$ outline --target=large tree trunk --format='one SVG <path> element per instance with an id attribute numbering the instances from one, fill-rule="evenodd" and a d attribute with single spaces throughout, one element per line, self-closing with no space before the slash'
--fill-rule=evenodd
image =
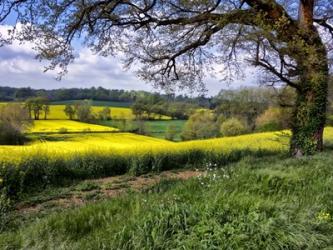
<path id="1" fill-rule="evenodd" d="M 323 135 L 326 118 L 326 112 L 328 89 L 329 74 L 328 67 L 327 52 L 325 47 L 316 28 L 313 25 L 313 13 L 315 0 L 300 0 L 299 11 L 299 20 L 300 34 L 304 43 L 299 46 L 296 58 L 298 66 L 300 70 L 300 87 L 297 91 L 298 96 L 295 105 L 291 127 L 292 131 L 292 136 L 290 146 L 290 151 L 292 155 L 297 157 L 312 154 L 323 149 Z"/>
<path id="2" fill-rule="evenodd" d="M 301 87 L 297 94 L 298 94 L 294 110 L 292 124 L 291 123 L 292 134 L 290 150 L 292 155 L 297 157 L 312 154 L 323 149 L 323 134 L 326 118 L 327 97 L 329 76 L 326 51 L 322 47 L 321 51 L 325 53 L 320 53 L 316 59 L 304 59 L 304 65 L 301 75 Z M 314 60 L 314 64 L 310 62 Z"/>

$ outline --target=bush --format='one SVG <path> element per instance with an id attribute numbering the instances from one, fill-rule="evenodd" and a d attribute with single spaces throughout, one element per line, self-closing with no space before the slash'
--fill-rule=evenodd
<path id="1" fill-rule="evenodd" d="M 165 135 L 165 139 L 168 140 L 173 141 L 175 138 L 177 134 L 177 126 L 173 124 L 169 125 L 168 125 L 166 129 Z"/>
<path id="2" fill-rule="evenodd" d="M 75 104 L 75 113 L 79 121 L 86 122 L 93 120 L 95 118 L 92 112 L 92 102 L 89 100 L 84 100 Z"/>
<path id="3" fill-rule="evenodd" d="M 31 120 L 30 120 L 28 111 L 23 107 L 19 104 L 15 103 L 11 103 L 0 107 L 0 144 L 7 144 L 16 145 L 23 144 L 25 138 L 24 135 L 24 131 L 28 129 L 31 124 Z"/>
<path id="4" fill-rule="evenodd" d="M 288 109 L 283 109 L 274 107 L 270 107 L 262 114 L 256 119 L 256 126 L 258 131 L 264 131 L 262 132 L 269 131 L 275 131 L 285 129 L 289 127 L 289 123 L 291 116 L 291 111 Z"/>
<path id="5" fill-rule="evenodd" d="M 233 136 L 240 135 L 246 132 L 246 128 L 242 122 L 235 118 L 230 118 L 221 124 L 220 131 L 221 135 L 224 136 Z"/>
<path id="6" fill-rule="evenodd" d="M 68 133 L 68 129 L 63 127 L 59 128 L 58 132 L 61 134 L 67 134 Z"/>
<path id="7" fill-rule="evenodd" d="M 218 127 L 215 114 L 210 110 L 207 110 L 201 109 L 192 114 L 189 119 L 185 124 L 182 132 L 181 137 L 183 140 L 204 139 L 216 137 L 218 134 Z"/>

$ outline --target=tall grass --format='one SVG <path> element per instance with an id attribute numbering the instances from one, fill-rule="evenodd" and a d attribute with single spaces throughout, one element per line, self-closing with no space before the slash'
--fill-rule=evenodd
<path id="1" fill-rule="evenodd" d="M 130 194 L 107 201 L 61 212 L 52 214 L 30 225 L 22 225 L 21 229 L 15 232 L 0 235 L 0 247 L 11 249 L 153 249 L 330 249 L 333 245 L 333 195 L 333 166 L 332 151 L 312 157 L 300 160 L 277 157 L 265 157 L 261 159 L 248 158 L 238 163 L 216 171 L 210 170 L 208 175 L 185 182 L 166 181 L 142 194 Z"/>

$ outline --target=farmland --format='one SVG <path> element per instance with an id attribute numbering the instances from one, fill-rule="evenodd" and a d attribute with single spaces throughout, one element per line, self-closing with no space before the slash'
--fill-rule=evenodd
<path id="1" fill-rule="evenodd" d="M 89 133 L 67 134 L 52 134 L 41 137 L 27 145 L 21 146 L 0 146 L 0 161 L 3 166 L 2 170 L 2 176 L 9 174 L 14 169 L 6 167 L 9 162 L 17 171 L 26 171 L 25 180 L 33 185 L 33 178 L 29 174 L 45 176 L 49 176 L 48 180 L 54 179 L 56 183 L 62 178 L 87 178 L 92 176 L 99 177 L 129 172 L 140 174 L 152 171 L 159 171 L 187 165 L 199 165 L 209 161 L 219 164 L 224 164 L 241 158 L 246 155 L 257 155 L 274 154 L 288 151 L 288 133 L 270 132 L 231 137 L 181 142 L 177 143 L 155 138 L 127 133 Z M 331 143 L 333 138 L 333 128 L 329 127 L 325 131 L 326 144 Z M 3 178 L 4 185 L 11 185 L 10 181 L 11 175 Z M 24 168 L 28 164 L 30 168 Z"/>
<path id="2" fill-rule="evenodd" d="M 286 159 L 290 131 L 268 132 L 210 139 L 175 142 L 153 137 L 121 132 L 112 127 L 112 122 L 105 122 L 107 126 L 91 124 L 68 120 L 38 120 L 27 134 L 31 141 L 22 146 L 0 146 L 0 185 L 3 191 L 17 202 L 14 212 L 8 212 L 4 202 L 0 207 L 5 212 L 0 223 L 0 248 L 8 249 L 51 249 L 60 246 L 64 249 L 102 249 L 106 245 L 113 249 L 140 249 L 150 246 L 163 249 L 184 246 L 201 249 L 208 245 L 242 247 L 252 245 L 254 250 L 259 245 L 265 249 L 271 246 L 298 248 L 303 245 L 314 249 L 333 244 L 331 237 L 333 230 L 330 202 L 331 184 L 331 164 L 330 151 L 309 159 L 292 160 Z M 155 126 L 155 131 L 165 131 L 167 124 L 178 122 L 179 129 L 184 121 L 148 121 Z M 333 128 L 328 126 L 325 130 L 325 146 L 333 145 Z M 172 171 L 176 177 L 172 179 L 161 177 Z M 188 181 L 178 180 L 176 176 L 190 176 Z M 218 233 L 213 235 L 205 233 L 212 228 Z M 246 237 L 237 238 L 238 232 L 246 233 Z M 287 213 L 292 219 L 292 223 L 284 217 Z M 155 232 L 153 237 L 148 232 Z M 300 201 L 296 206 L 294 200 Z"/>
<path id="3" fill-rule="evenodd" d="M 133 119 L 134 117 L 130 108 L 118 107 L 111 107 L 111 115 L 113 119 Z M 50 105 L 50 114 L 48 115 L 48 119 L 53 120 L 64 120 L 69 118 L 64 114 L 65 105 Z M 104 108 L 100 106 L 94 106 L 93 105 L 92 110 L 95 115 Z"/>
<path id="4" fill-rule="evenodd" d="M 30 133 L 53 133 L 80 132 L 106 132 L 117 131 L 119 130 L 115 128 L 98 125 L 85 123 L 76 121 L 64 120 L 53 121 L 51 120 L 36 120 L 38 121 L 34 121 L 33 127 L 27 132 Z"/>
<path id="5" fill-rule="evenodd" d="M 98 112 L 102 110 L 105 107 L 109 107 L 111 110 L 111 115 L 112 119 L 116 120 L 121 119 L 126 119 L 130 120 L 135 118 L 130 107 L 124 107 L 118 104 L 117 106 L 110 106 L 107 104 L 112 104 L 112 102 L 96 102 L 96 105 L 92 106 L 92 113 L 97 116 Z M 51 104 L 50 107 L 50 111 L 47 117 L 47 120 L 64 120 L 68 119 L 68 118 L 64 112 L 65 106 L 65 104 Z M 172 119 L 169 117 L 164 115 L 160 116 L 155 115 L 154 119 L 168 120 Z M 4 102 L 0 102 L 0 105 L 5 105 L 9 103 Z M 75 103 L 74 101 L 70 101 L 69 104 Z M 63 103 L 67 103 L 65 102 L 60 102 Z M 107 105 L 102 105 L 105 104 Z"/>
<path id="6" fill-rule="evenodd" d="M 164 139 L 168 126 L 174 126 L 175 128 L 175 136 L 174 140 L 176 141 L 180 141 L 180 136 L 184 125 L 186 121 L 184 120 L 157 120 L 155 121 L 144 121 L 147 130 L 147 134 L 150 136 L 156 137 L 157 138 Z M 121 121 L 113 120 L 109 121 L 102 121 L 98 123 L 105 126 L 117 127 L 121 128 L 123 126 L 122 125 Z"/>

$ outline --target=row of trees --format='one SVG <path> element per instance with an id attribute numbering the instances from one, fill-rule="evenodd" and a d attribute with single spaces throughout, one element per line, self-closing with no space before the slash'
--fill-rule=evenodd
<path id="1" fill-rule="evenodd" d="M 186 95 L 182 95 L 154 93 L 143 91 L 115 89 L 108 89 L 101 87 L 82 88 L 56 89 L 51 90 L 39 89 L 33 89 L 29 87 L 20 88 L 6 87 L 0 87 L 0 101 L 23 101 L 29 98 L 38 97 L 42 96 L 52 101 L 81 100 L 90 99 L 98 101 L 109 101 L 122 102 L 126 105 L 130 104 L 141 98 L 154 98 L 154 96 L 165 101 L 170 101 L 192 103 L 197 103 L 200 105 L 209 107 L 211 99 L 203 96 L 195 97 L 191 97 Z"/>
<path id="2" fill-rule="evenodd" d="M 26 100 L 24 105 L 28 112 L 30 119 L 39 120 L 40 120 L 40 116 L 43 115 L 43 119 L 46 120 L 48 115 L 50 112 L 49 100 L 47 98 L 43 97 L 32 97 L 34 98 L 29 98 Z"/>
<path id="3" fill-rule="evenodd" d="M 65 107 L 64 111 L 66 115 L 70 120 L 77 119 L 80 121 L 85 122 L 90 122 L 97 119 L 102 120 L 111 120 L 111 110 L 109 107 L 105 107 L 97 113 L 97 118 L 94 113 L 93 115 L 92 108 L 92 104 L 91 100 L 84 100 L 82 101 L 76 102 L 74 105 L 68 104 Z"/>
<path id="4" fill-rule="evenodd" d="M 152 120 L 157 118 L 161 119 L 163 115 L 171 117 L 173 119 L 179 119 L 184 120 L 188 118 L 199 106 L 198 104 L 183 102 L 167 101 L 163 99 L 156 95 L 157 96 L 148 96 L 142 97 L 136 100 L 131 107 L 132 111 L 135 116 L 137 120 Z"/>

